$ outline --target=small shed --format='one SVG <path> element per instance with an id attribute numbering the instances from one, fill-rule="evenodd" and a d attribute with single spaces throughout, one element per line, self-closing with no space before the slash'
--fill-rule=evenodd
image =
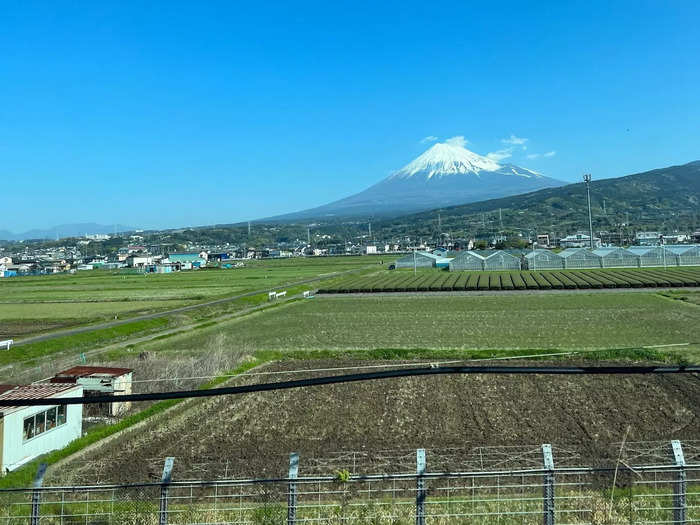
<path id="1" fill-rule="evenodd" d="M 117 397 L 126 394 L 132 394 L 132 378 L 133 370 L 126 368 L 101 367 L 93 366 L 76 366 L 58 373 L 51 379 L 51 383 L 78 384 L 82 386 L 85 396 L 108 395 Z M 123 413 L 130 407 L 131 403 L 116 400 L 109 403 L 102 403 L 86 405 L 86 416 L 117 416 Z"/>
<path id="2" fill-rule="evenodd" d="M 28 385 L 0 385 L 0 400 L 25 399 L 46 399 L 46 405 L 36 406 L 0 406 L 0 470 L 2 474 L 16 469 L 39 456 L 64 447 L 82 435 L 82 405 L 56 405 L 51 399 L 70 397 L 83 397 L 82 385 L 66 384 L 51 384 L 44 383 Z"/>
<path id="3" fill-rule="evenodd" d="M 417 251 L 400 258 L 396 262 L 396 268 L 414 268 L 414 257 L 415 259 L 415 266 L 423 268 L 426 267 L 435 267 L 438 260 L 443 258 L 432 253 L 421 251 Z"/>
<path id="4" fill-rule="evenodd" d="M 568 248 L 559 253 L 559 256 L 562 257 L 564 263 L 563 267 L 569 269 L 594 268 L 601 268 L 601 257 L 588 249 L 582 248 Z"/>
<path id="5" fill-rule="evenodd" d="M 525 261 L 529 270 L 548 269 L 562 269 L 564 266 L 564 262 L 561 256 L 549 250 L 541 249 L 537 249 L 524 254 Z"/>
<path id="6" fill-rule="evenodd" d="M 473 270 L 484 270 L 484 257 L 472 251 L 461 251 L 455 258 L 450 261 L 448 266 L 450 271 Z"/>
<path id="7" fill-rule="evenodd" d="M 639 260 L 636 254 L 633 253 L 628 250 L 618 247 L 607 247 L 605 248 L 598 248 L 592 252 L 600 257 L 601 257 L 601 266 L 605 268 L 624 267 L 635 267 L 639 266 Z"/>
<path id="8" fill-rule="evenodd" d="M 513 255 L 507 252 L 499 250 L 484 259 L 484 270 L 521 270 L 521 263 L 520 258 Z"/>

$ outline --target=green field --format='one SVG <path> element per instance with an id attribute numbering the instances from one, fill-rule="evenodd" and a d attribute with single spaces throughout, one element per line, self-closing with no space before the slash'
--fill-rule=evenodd
<path id="1" fill-rule="evenodd" d="M 516 271 L 470 271 L 448 272 L 431 269 L 423 270 L 416 273 L 406 270 L 376 273 L 368 276 L 357 276 L 347 277 L 321 286 L 318 293 L 346 293 L 456 291 L 492 291 L 574 289 L 679 287 L 700 286 L 700 267 L 684 267 L 683 268 L 603 269 L 570 270 Z"/>
<path id="2" fill-rule="evenodd" d="M 217 269 L 181 272 L 169 274 L 138 274 L 98 270 L 68 274 L 0 279 L 0 338 L 18 338 L 60 328 L 111 320 L 116 316 L 120 318 L 172 309 L 177 307 L 205 302 L 337 272 L 376 265 L 380 259 L 373 257 L 341 257 L 335 258 L 299 258 L 279 260 L 246 261 L 246 267 L 226 270 Z"/>
<path id="3" fill-rule="evenodd" d="M 225 346 L 249 352 L 260 350 L 281 350 L 286 351 L 368 349 L 569 349 L 642 347 L 650 345 L 697 342 L 695 327 L 700 321 L 700 309 L 694 304 L 653 293 L 610 292 L 549 295 L 434 296 L 319 296 L 242 320 L 218 325 L 187 336 L 149 344 L 143 347 L 159 351 L 190 353 L 193 348 L 208 348 L 215 338 L 226 338 Z"/>

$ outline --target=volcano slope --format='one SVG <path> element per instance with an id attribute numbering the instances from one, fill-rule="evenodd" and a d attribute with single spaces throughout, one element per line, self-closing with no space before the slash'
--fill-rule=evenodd
<path id="1" fill-rule="evenodd" d="M 552 444 L 578 449 L 585 463 L 612 462 L 610 443 L 621 441 L 627 432 L 628 441 L 696 438 L 700 433 L 700 382 L 695 376 L 554 376 L 473 375 L 404 378 L 306 388 L 191 401 L 64 464 L 50 472 L 51 481 L 80 482 L 110 481 L 131 482 L 159 478 L 164 456 L 175 456 L 175 479 L 230 477 L 269 477 L 285 475 L 290 451 L 300 452 L 303 475 L 304 457 L 326 457 L 337 451 L 405 450 L 421 447 L 436 451 L 477 446 Z M 273 371 L 378 365 L 378 361 L 280 361 L 263 368 Z M 233 384 L 276 381 L 337 373 L 325 371 L 263 376 L 241 376 Z"/>

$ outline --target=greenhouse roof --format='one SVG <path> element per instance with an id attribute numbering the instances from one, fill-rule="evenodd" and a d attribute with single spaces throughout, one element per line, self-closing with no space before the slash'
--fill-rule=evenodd
<path id="1" fill-rule="evenodd" d="M 558 254 L 560 257 L 567 258 L 574 255 L 582 253 L 589 254 L 596 257 L 600 257 L 598 255 L 585 248 L 567 248 Z"/>
<path id="2" fill-rule="evenodd" d="M 455 259 L 460 258 L 466 258 L 467 256 L 474 257 L 478 258 L 482 260 L 486 258 L 485 257 L 475 251 L 461 251 L 455 258 Z"/>
<path id="3" fill-rule="evenodd" d="M 608 255 L 612 253 L 622 252 L 623 255 L 630 256 L 634 256 L 635 254 L 623 248 L 619 247 L 604 247 L 593 250 L 592 254 L 593 253 L 599 256 L 603 257 Z"/>
<path id="4" fill-rule="evenodd" d="M 546 254 L 553 257 L 560 257 L 560 254 L 554 252 L 550 250 L 542 249 L 535 249 L 537 250 L 530 251 L 524 254 L 525 258 L 530 259 L 537 255 Z"/>

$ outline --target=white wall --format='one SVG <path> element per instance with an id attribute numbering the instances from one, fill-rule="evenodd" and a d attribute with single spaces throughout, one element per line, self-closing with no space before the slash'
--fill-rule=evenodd
<path id="1" fill-rule="evenodd" d="M 25 407 L 7 414 L 4 419 L 4 431 L 2 463 L 2 473 L 8 469 L 13 470 L 42 454 L 65 447 L 70 442 L 80 437 L 82 432 L 82 405 L 67 405 L 67 413 L 66 424 L 58 426 L 27 441 L 23 441 L 23 423 L 25 418 L 48 409 L 56 405 L 48 404 L 44 406 Z M 83 395 L 82 386 L 60 394 L 54 397 L 78 397 Z"/>

